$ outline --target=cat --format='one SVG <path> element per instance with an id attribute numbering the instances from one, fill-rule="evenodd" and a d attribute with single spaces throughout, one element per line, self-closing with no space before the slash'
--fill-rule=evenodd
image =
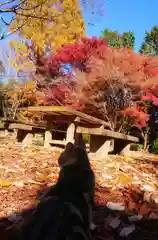
<path id="1" fill-rule="evenodd" d="M 75 139 L 75 144 L 69 142 L 66 146 L 64 151 L 61 154 L 58 160 L 58 163 L 60 168 L 59 177 L 57 183 L 52 188 L 41 200 L 30 222 L 23 227 L 21 234 L 21 239 L 26 240 L 26 239 L 33 240 L 47 240 L 51 239 L 64 240 L 91 240 L 91 235 L 90 226 L 92 222 L 92 207 L 94 203 L 94 199 L 95 179 L 93 171 L 92 171 L 83 140 L 81 136 Z"/>

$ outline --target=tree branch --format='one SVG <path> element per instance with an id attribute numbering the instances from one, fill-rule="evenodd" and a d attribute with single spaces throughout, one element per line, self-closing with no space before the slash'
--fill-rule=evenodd
<path id="1" fill-rule="evenodd" d="M 10 21 L 11 22 L 6 22 L 1 16 L 1 21 L 8 27 L 12 22 L 13 21 L 16 19 L 13 17 L 12 18 Z M 3 32 L 3 34 L 4 34 L 4 33 Z M 2 34 L 1 33 L 1 35 L 2 35 Z"/>
<path id="2" fill-rule="evenodd" d="M 43 4 L 38 4 L 34 6 L 33 6 L 30 8 L 22 8 L 20 5 L 19 8 L 20 9 L 24 11 L 29 11 L 37 8 L 40 7 L 48 1 L 46 0 L 41 3 Z M 25 0 L 24 1 L 25 3 Z"/>
<path id="3" fill-rule="evenodd" d="M 23 24 L 16 29 L 11 32 L 7 33 L 9 34 L 2 33 L 0 39 L 1 40 L 18 31 L 26 24 L 28 19 L 34 18 L 35 19 L 39 19 L 42 21 L 46 21 L 53 22 L 54 18 L 52 17 L 46 17 L 43 15 L 41 10 L 41 16 L 37 15 L 33 13 L 24 13 L 27 11 L 35 9 L 42 6 L 42 5 L 46 3 L 47 0 L 43 0 L 41 4 L 36 4 L 35 6 L 29 7 L 27 9 L 27 6 L 25 7 L 26 0 L 21 1 L 19 4 L 16 4 L 16 0 L 8 0 L 0 4 L 0 13 L 3 14 L 8 13 L 12 13 L 16 15 L 23 16 L 24 18 L 25 24 Z M 5 21 L 5 20 L 2 16 L 1 18 L 2 22 L 8 27 L 15 18 L 12 18 L 10 22 Z M 13 4 L 13 6 L 9 7 L 8 4 Z M 22 12 L 18 11 L 21 10 Z"/>
<path id="4" fill-rule="evenodd" d="M 44 17 L 45 16 L 37 16 L 32 14 L 22 13 L 18 12 L 18 10 L 27 11 L 29 11 L 37 8 L 44 4 L 48 0 L 44 0 L 41 4 L 38 4 L 29 8 L 25 7 L 24 9 L 22 6 L 26 1 L 27 0 L 24 0 L 20 3 L 8 8 L 1 8 L 11 3 L 15 2 L 15 0 L 9 0 L 4 3 L 0 4 L 0 13 L 13 13 L 17 15 L 23 16 L 27 18 L 35 18 L 45 20 L 50 20 L 48 21 L 52 20 L 52 19 Z"/>
<path id="5" fill-rule="evenodd" d="M 47 21 L 49 20 L 50 21 L 54 20 L 52 18 L 48 18 L 40 16 L 32 15 L 33 14 L 28 14 L 20 13 L 16 11 L 11 11 L 17 15 L 22 16 L 24 16 L 26 18 L 32 18 L 39 19 Z"/>
<path id="6" fill-rule="evenodd" d="M 0 8 L 5 6 L 6 5 L 10 4 L 11 3 L 15 2 L 15 0 L 8 0 L 0 4 Z"/>
<path id="7" fill-rule="evenodd" d="M 47 21 L 53 21 L 53 18 L 48 17 L 38 16 L 30 14 L 26 14 L 17 12 L 17 10 L 15 9 L 9 8 L 4 10 L 0 9 L 0 13 L 13 13 L 20 16 L 24 16 L 26 18 L 32 18 L 39 19 Z"/>
<path id="8" fill-rule="evenodd" d="M 26 23 L 27 22 L 24 23 L 20 26 L 14 30 L 5 35 L 6 34 L 2 34 L 0 38 L 0 40 L 2 40 L 7 37 L 15 33 L 21 29 Z"/>

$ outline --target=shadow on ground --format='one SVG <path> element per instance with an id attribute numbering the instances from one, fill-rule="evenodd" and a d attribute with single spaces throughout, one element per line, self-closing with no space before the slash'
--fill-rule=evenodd
<path id="1" fill-rule="evenodd" d="M 117 206 L 108 208 L 107 204 L 104 200 L 104 195 L 108 194 L 112 196 L 112 192 L 111 192 L 106 188 L 102 188 L 98 186 L 96 188 L 96 202 L 93 211 L 93 221 L 95 225 L 95 229 L 92 232 L 92 240 L 117 240 L 121 239 L 136 240 L 146 240 L 144 239 L 157 240 L 158 238 L 158 220 L 145 218 L 139 219 L 139 217 L 135 210 L 131 211 L 127 210 L 126 197 L 124 201 L 125 209 L 123 210 L 117 209 L 116 210 Z M 35 204 L 31 209 L 27 209 L 20 213 L 15 213 L 11 215 L 7 218 L 0 219 L 0 232 L 1 240 L 19 239 L 21 229 L 23 224 L 25 224 L 30 221 L 32 215 L 37 208 Z M 50 188 L 43 186 L 37 193 L 37 200 L 39 200 L 35 202 L 39 202 L 44 193 L 46 193 Z M 124 193 L 131 192 L 131 198 L 134 197 L 136 201 L 140 201 L 141 196 L 136 199 L 136 195 L 138 197 L 138 192 L 132 189 L 124 189 Z M 48 208 L 50 206 L 45 205 L 45 208 Z M 49 223 L 48 225 L 50 228 L 51 226 Z M 100 195 L 103 198 L 99 198 Z M 115 198 L 115 193 L 113 199 Z M 41 220 L 42 222 L 42 215 Z"/>

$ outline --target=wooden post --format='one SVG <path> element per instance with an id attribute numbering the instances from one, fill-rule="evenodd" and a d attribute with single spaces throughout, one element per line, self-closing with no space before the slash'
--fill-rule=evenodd
<path id="1" fill-rule="evenodd" d="M 33 135 L 32 133 L 28 133 L 25 137 L 22 142 L 24 145 L 28 145 L 26 146 L 32 145 Z"/>
<path id="2" fill-rule="evenodd" d="M 52 121 L 52 117 L 50 116 L 49 115 L 46 119 L 47 123 L 46 124 L 45 137 L 44 142 L 44 146 L 45 148 L 49 148 L 50 146 L 50 144 L 52 140 L 52 128 L 53 126 Z"/>
<path id="3" fill-rule="evenodd" d="M 17 129 L 13 129 L 14 135 L 17 140 L 17 136 L 18 130 Z"/>
<path id="4" fill-rule="evenodd" d="M 27 130 L 18 129 L 17 132 L 17 138 L 18 142 L 22 142 L 22 144 L 27 145 L 31 145 L 32 143 L 33 138 L 33 134 Z"/>
<path id="5" fill-rule="evenodd" d="M 130 151 L 130 142 L 126 140 L 119 139 L 115 139 L 114 142 L 114 154 L 128 155 Z"/>
<path id="6" fill-rule="evenodd" d="M 76 124 L 72 123 L 68 125 L 66 136 L 66 143 L 70 142 L 73 143 L 74 143 L 75 129 L 75 125 Z"/>
<path id="7" fill-rule="evenodd" d="M 24 139 L 28 133 L 28 131 L 26 130 L 18 129 L 17 132 L 17 141 L 19 142 L 23 142 Z"/>
<path id="8" fill-rule="evenodd" d="M 6 128 L 5 130 L 5 136 L 8 136 L 9 134 L 8 130 Z"/>
<path id="9" fill-rule="evenodd" d="M 108 156 L 109 151 L 110 153 L 111 147 L 111 140 L 106 140 L 102 146 L 97 150 L 96 154 L 95 154 L 97 158 L 102 159 Z"/>
<path id="10" fill-rule="evenodd" d="M 132 151 L 130 150 L 131 146 L 131 144 L 130 143 L 126 144 L 126 145 L 122 150 L 120 153 L 121 155 L 126 156 L 130 156 L 130 155 Z"/>
<path id="11" fill-rule="evenodd" d="M 5 135 L 5 130 L 0 129 L 0 137 L 4 137 Z"/>
<path id="12" fill-rule="evenodd" d="M 106 157 L 110 151 L 111 152 L 113 150 L 112 148 L 113 146 L 111 145 L 112 141 L 109 137 L 105 137 L 101 136 L 91 135 L 90 144 L 90 153 L 94 153 L 95 158 L 101 159 Z"/>

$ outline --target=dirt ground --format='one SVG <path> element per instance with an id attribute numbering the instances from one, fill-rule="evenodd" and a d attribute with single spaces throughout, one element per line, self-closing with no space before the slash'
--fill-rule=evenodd
<path id="1" fill-rule="evenodd" d="M 102 160 L 94 160 L 90 159 L 96 178 L 96 192 L 95 194 L 96 206 L 93 213 L 94 229 L 92 234 L 94 239 L 136 239 L 158 239 L 158 156 L 148 155 L 145 154 L 138 158 L 131 157 L 109 156 Z M 34 207 L 37 203 L 37 196 L 39 192 L 43 191 L 53 185 L 57 181 L 58 177 L 59 169 L 57 165 L 57 160 L 62 149 L 54 148 L 47 150 L 39 146 L 26 147 L 14 141 L 16 140 L 9 138 L 0 138 L 0 219 L 0 230 L 18 222 L 23 217 L 22 212 L 27 209 Z"/>

